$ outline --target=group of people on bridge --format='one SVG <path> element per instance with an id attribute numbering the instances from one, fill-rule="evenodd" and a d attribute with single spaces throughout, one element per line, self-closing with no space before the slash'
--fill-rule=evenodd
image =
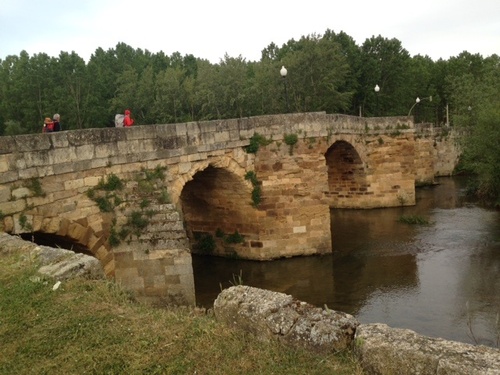
<path id="1" fill-rule="evenodd" d="M 57 132 L 61 130 L 60 117 L 61 116 L 57 113 L 55 114 L 54 114 L 52 119 L 48 117 L 46 118 L 45 118 L 42 131 L 43 133 L 50 132 Z"/>
<path id="2" fill-rule="evenodd" d="M 49 117 L 45 118 L 43 125 L 42 132 L 44 133 L 61 131 L 62 129 L 60 121 L 60 115 L 57 113 L 53 115 L 52 119 Z M 115 117 L 115 127 L 131 127 L 134 123 L 134 119 L 131 118 L 131 111 L 127 108 L 123 114 L 117 114 Z"/>

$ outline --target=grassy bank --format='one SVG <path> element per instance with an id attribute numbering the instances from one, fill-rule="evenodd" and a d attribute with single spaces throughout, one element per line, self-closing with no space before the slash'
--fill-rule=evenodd
<path id="1" fill-rule="evenodd" d="M 212 315 L 190 308 L 157 309 L 135 303 L 127 293 L 111 282 L 76 279 L 62 283 L 58 290 L 53 290 L 54 280 L 40 277 L 31 263 L 19 255 L 2 253 L 0 248 L 0 374 L 350 374 L 362 374 L 359 365 L 350 353 L 325 356 L 319 356 L 305 351 L 291 349 L 277 343 L 264 343 L 247 334 L 229 328 L 217 322 Z"/>

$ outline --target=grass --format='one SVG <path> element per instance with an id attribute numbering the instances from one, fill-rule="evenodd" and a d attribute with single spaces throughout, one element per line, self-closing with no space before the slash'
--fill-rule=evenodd
<path id="1" fill-rule="evenodd" d="M 153 308 L 136 302 L 116 284 L 111 281 L 78 279 L 63 282 L 57 290 L 51 290 L 56 281 L 38 275 L 28 256 L 2 253 L 0 248 L 0 341 L 2 345 L 2 354 L 0 358 L 0 374 L 243 374 L 362 374 L 358 363 L 349 353 L 321 356 L 301 350 L 292 349 L 275 342 L 261 342 L 251 335 L 230 328 L 216 321 L 212 314 L 193 308 L 174 307 L 167 309 Z"/>

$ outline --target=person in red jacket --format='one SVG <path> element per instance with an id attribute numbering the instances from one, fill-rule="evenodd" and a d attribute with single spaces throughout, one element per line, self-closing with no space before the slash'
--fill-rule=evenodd
<path id="1" fill-rule="evenodd" d="M 125 116 L 123 122 L 123 126 L 125 127 L 129 127 L 133 125 L 134 124 L 134 120 L 130 117 L 131 113 L 129 109 L 125 110 Z"/>

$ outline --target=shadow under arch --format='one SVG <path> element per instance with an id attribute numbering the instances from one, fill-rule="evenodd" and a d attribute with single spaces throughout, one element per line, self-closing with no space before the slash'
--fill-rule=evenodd
<path id="1" fill-rule="evenodd" d="M 22 238 L 40 245 L 55 247 L 60 247 L 78 253 L 83 253 L 87 255 L 92 256 L 99 260 L 103 268 L 105 275 L 110 278 L 114 278 L 115 268 L 113 252 L 111 251 L 107 242 L 108 232 L 96 233 L 92 227 L 83 223 L 58 217 L 53 217 L 35 221 L 32 232 L 15 233 Z M 87 220 L 80 220 L 85 222 Z"/>
<path id="2" fill-rule="evenodd" d="M 369 186 L 367 179 L 367 175 L 364 162 L 355 148 L 351 143 L 343 140 L 338 140 L 331 145 L 325 154 L 325 160 L 327 165 L 328 181 L 328 185 L 329 189 L 327 195 L 331 197 L 330 207 L 334 207 L 341 206 L 345 208 L 346 204 L 341 204 L 340 201 L 353 198 L 357 195 L 365 194 Z"/>
<path id="3" fill-rule="evenodd" d="M 196 254 L 214 255 L 230 257 L 243 257 L 250 241 L 257 238 L 260 230 L 257 211 L 252 205 L 252 187 L 240 174 L 244 173 L 243 169 L 237 173 L 229 168 L 225 168 L 214 163 L 210 163 L 203 169 L 198 168 L 192 179 L 185 184 L 180 195 L 178 205 L 182 213 L 186 232 L 190 242 L 191 251 Z"/>
<path id="4" fill-rule="evenodd" d="M 55 248 L 59 248 L 72 251 L 76 253 L 83 254 L 94 257 L 96 256 L 85 246 L 79 243 L 75 240 L 65 236 L 61 236 L 56 234 L 40 232 L 34 232 L 32 233 L 23 233 L 19 236 L 24 240 L 32 242 L 38 245 L 50 247 Z"/>

